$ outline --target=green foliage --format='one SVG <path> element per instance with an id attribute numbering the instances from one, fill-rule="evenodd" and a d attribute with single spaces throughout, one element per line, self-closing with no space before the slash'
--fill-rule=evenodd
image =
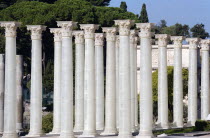
<path id="1" fill-rule="evenodd" d="M 44 89 L 45 87 L 45 92 L 48 92 L 46 93 L 51 92 L 53 91 L 54 74 L 53 76 L 54 70 L 54 66 L 53 61 L 50 60 L 47 64 L 46 68 L 44 72 L 43 83 Z"/>
<path id="2" fill-rule="evenodd" d="M 174 69 L 173 67 L 169 67 L 167 68 L 168 86 L 168 101 L 169 117 L 169 118 L 170 123 L 173 119 L 173 75 Z M 158 115 L 157 110 L 158 112 L 158 70 L 154 72 L 153 71 L 152 77 L 153 84 L 152 82 L 152 84 L 153 88 L 152 86 L 153 92 L 153 109 L 154 107 L 153 112 L 154 116 L 157 116 Z M 188 70 L 186 69 L 182 69 L 183 83 L 183 96 L 185 96 L 187 94 L 188 90 Z"/>
<path id="3" fill-rule="evenodd" d="M 155 136 L 165 133 L 166 134 L 174 134 L 183 133 L 187 133 L 195 131 L 194 128 L 195 127 L 189 127 L 191 128 L 188 127 L 186 128 L 175 128 L 164 130 L 156 130 L 153 132 Z"/>
<path id="4" fill-rule="evenodd" d="M 126 12 L 127 10 L 127 5 L 125 1 L 122 1 L 120 7 L 122 10 Z"/>
<path id="5" fill-rule="evenodd" d="M 164 34 L 168 34 L 174 36 L 184 36 L 189 37 L 190 35 L 189 30 L 189 26 L 187 25 L 183 25 L 178 23 L 172 26 L 162 28 L 162 29 L 161 33 Z"/>
<path id="6" fill-rule="evenodd" d="M 195 124 L 195 131 L 209 131 L 210 129 L 210 122 L 208 121 L 201 120 L 197 120 Z"/>
<path id="7" fill-rule="evenodd" d="M 146 8 L 146 4 L 144 3 L 142 6 L 142 8 L 139 19 L 141 23 L 148 23 L 149 21 L 147 12 Z"/>
<path id="8" fill-rule="evenodd" d="M 95 6 L 108 6 L 111 0 L 85 0 L 87 1 L 94 5 Z"/>
<path id="9" fill-rule="evenodd" d="M 44 132 L 44 133 L 48 133 L 52 131 L 53 125 L 53 115 L 54 114 L 50 113 L 48 114 L 44 116 L 43 115 L 42 122 L 42 128 Z"/>
<path id="10" fill-rule="evenodd" d="M 208 37 L 209 37 L 209 33 L 205 31 L 205 27 L 204 29 L 205 25 L 203 24 L 196 24 L 195 26 L 190 29 L 190 30 L 192 33 L 192 37 L 198 37 L 204 39 Z"/>

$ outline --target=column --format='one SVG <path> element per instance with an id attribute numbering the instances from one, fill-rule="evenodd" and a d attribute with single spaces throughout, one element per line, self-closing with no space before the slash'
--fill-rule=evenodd
<path id="1" fill-rule="evenodd" d="M 16 101 L 17 99 L 16 108 L 16 128 L 17 132 L 21 131 L 22 130 L 23 114 L 23 98 L 22 100 L 23 92 L 22 82 L 23 80 L 23 56 L 21 55 L 17 55 L 16 58 L 16 89 L 17 97 Z"/>
<path id="2" fill-rule="evenodd" d="M 119 131 L 119 44 L 120 40 L 119 39 L 119 35 L 116 36 L 115 51 L 115 62 L 116 76 L 116 126 Z"/>
<path id="3" fill-rule="evenodd" d="M 26 136 L 29 137 L 38 137 L 41 135 L 43 135 L 42 128 L 42 30 L 43 32 L 46 28 L 45 26 L 37 25 L 29 25 L 28 24 L 27 29 L 31 31 L 32 46 L 31 65 L 31 86 L 30 113 L 30 130 L 28 135 Z"/>
<path id="4" fill-rule="evenodd" d="M 6 44 L 5 45 L 5 83 L 4 110 L 4 129 L 3 138 L 16 138 L 18 137 L 16 131 L 16 30 L 20 25 L 20 23 L 16 22 L 0 22 L 1 27 L 4 27 L 5 29 Z"/>
<path id="5" fill-rule="evenodd" d="M 174 120 L 173 123 L 173 127 L 183 127 L 183 88 L 182 71 L 182 42 L 184 38 L 185 37 L 179 36 L 172 36 L 171 39 L 174 43 L 174 70 L 173 91 L 174 89 L 173 98 L 173 106 L 174 104 L 173 113 Z"/>
<path id="6" fill-rule="evenodd" d="M 130 27 L 133 25 L 134 21 L 130 20 L 115 20 L 115 25 L 118 25 L 119 27 L 119 37 L 120 41 L 119 54 L 119 87 L 117 88 L 120 88 L 119 95 L 119 120 L 119 133 L 118 137 L 121 138 L 130 138 L 132 137 L 131 128 L 131 108 L 130 110 L 131 104 L 130 84 L 130 51 L 129 53 L 130 47 Z"/>
<path id="7" fill-rule="evenodd" d="M 166 34 L 158 34 L 155 36 L 157 40 L 158 38 L 158 48 L 159 52 L 158 59 L 158 118 L 157 127 L 160 128 L 166 129 L 169 128 L 168 121 L 168 87 L 167 70 L 167 47 L 169 36 Z"/>
<path id="8" fill-rule="evenodd" d="M 82 132 L 84 128 L 84 65 L 85 55 L 84 50 L 85 52 L 84 36 L 84 32 L 82 31 L 73 31 L 73 35 L 75 36 L 75 45 L 76 50 L 75 55 L 76 60 L 75 65 L 76 63 L 75 70 L 75 121 L 74 132 Z"/>
<path id="9" fill-rule="evenodd" d="M 135 83 L 136 70 L 135 67 L 135 52 L 136 50 L 135 45 L 136 47 L 135 42 L 136 30 L 131 30 L 130 33 L 130 85 L 131 101 L 131 132 L 136 132 L 135 121 L 135 105 L 136 101 L 135 100 L 136 94 L 135 89 L 136 91 L 135 86 L 136 86 Z"/>
<path id="10" fill-rule="evenodd" d="M 4 92 L 5 82 L 4 84 L 5 80 L 5 59 L 4 54 L 0 54 L 0 134 L 3 134 L 4 124 Z"/>
<path id="11" fill-rule="evenodd" d="M 151 51 L 152 47 L 151 42 L 151 34 L 152 36 L 151 30 L 154 25 L 155 24 L 149 23 L 139 23 L 135 25 L 137 25 L 137 28 L 140 28 L 141 32 L 139 34 L 141 41 L 141 47 L 140 66 L 140 77 L 141 75 L 140 84 L 140 93 L 141 91 L 140 100 L 140 113 L 141 111 L 140 118 L 140 131 L 138 136 L 140 137 L 144 137 L 149 138 L 153 137 L 152 130 L 153 126 L 153 109 L 152 90 L 152 59 Z"/>
<path id="12" fill-rule="evenodd" d="M 61 73 L 61 108 L 61 127 L 60 138 L 74 138 L 73 127 L 73 60 L 72 41 L 72 31 L 74 26 L 75 28 L 76 24 L 77 23 L 70 21 L 57 21 L 57 24 L 60 28 L 61 26 L 62 42 L 62 48 Z"/>
<path id="13" fill-rule="evenodd" d="M 195 123 L 198 117 L 197 116 L 197 104 L 198 92 L 197 83 L 198 85 L 197 77 L 198 71 L 197 73 L 198 67 L 198 53 L 197 47 L 198 49 L 198 43 L 200 39 L 198 38 L 189 38 L 185 40 L 189 43 L 189 66 L 188 71 L 189 69 L 188 87 L 188 121 L 187 125 L 190 126 L 195 126 Z"/>
<path id="14" fill-rule="evenodd" d="M 210 104 L 209 82 L 209 50 L 210 40 L 201 40 L 200 45 L 201 43 L 201 53 L 202 51 L 201 56 L 202 56 L 201 71 L 201 120 L 206 120 L 207 117 L 210 113 L 210 108 L 209 104 Z"/>
<path id="15" fill-rule="evenodd" d="M 138 102 L 138 97 L 137 82 L 137 44 L 139 40 L 139 38 L 137 37 L 135 37 L 134 46 L 134 73 L 135 71 L 134 80 L 134 86 L 135 98 L 134 96 L 135 104 L 135 116 L 134 120 L 135 130 L 137 131 L 139 130 L 138 115 L 138 105 L 139 107 Z"/>
<path id="16" fill-rule="evenodd" d="M 84 87 L 84 92 L 85 96 L 84 105 L 85 110 L 84 111 L 84 129 L 83 133 L 81 137 L 95 137 L 96 133 L 96 112 L 95 85 L 95 54 L 94 43 L 95 33 L 94 35 L 95 30 L 99 28 L 99 25 L 89 24 L 82 24 L 81 23 L 80 28 L 84 30 L 85 34 L 85 66 Z"/>
<path id="17" fill-rule="evenodd" d="M 54 90 L 53 99 L 53 127 L 52 132 L 49 133 L 51 134 L 60 134 L 61 128 L 61 70 L 62 48 L 62 44 L 61 29 L 59 28 L 50 28 L 50 32 L 54 34 L 54 85 L 53 92 Z"/>
<path id="18" fill-rule="evenodd" d="M 104 130 L 104 112 L 105 108 L 104 101 L 105 101 L 104 96 L 104 55 L 103 51 L 104 41 L 104 34 L 102 33 L 95 33 L 95 78 L 96 98 L 96 130 Z"/>
<path id="19" fill-rule="evenodd" d="M 103 30 L 106 34 L 107 47 L 106 48 L 107 52 L 106 53 L 106 89 L 105 108 L 105 129 L 103 133 L 100 135 L 115 135 L 117 134 L 116 123 L 116 79 L 115 60 L 115 50 L 116 36 L 117 28 L 115 27 L 104 27 Z"/>

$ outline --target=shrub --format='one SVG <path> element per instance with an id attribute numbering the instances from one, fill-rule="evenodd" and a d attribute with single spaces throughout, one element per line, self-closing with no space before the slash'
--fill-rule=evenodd
<path id="1" fill-rule="evenodd" d="M 197 120 L 195 124 L 195 131 L 209 131 L 210 129 L 210 122 L 208 121 L 201 120 Z"/>
<path id="2" fill-rule="evenodd" d="M 53 125 L 53 115 L 54 114 L 50 113 L 48 114 L 44 116 L 43 115 L 42 124 L 42 128 L 44 132 L 44 133 L 48 133 L 52 131 Z"/>

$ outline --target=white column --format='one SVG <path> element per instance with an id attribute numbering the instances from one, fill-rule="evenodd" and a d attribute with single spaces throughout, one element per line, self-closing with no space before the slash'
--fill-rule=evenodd
<path id="1" fill-rule="evenodd" d="M 16 127 L 16 30 L 20 25 L 20 23 L 16 22 L 0 22 L 1 27 L 4 27 L 5 29 L 6 44 L 5 47 L 5 87 L 4 106 L 4 129 L 3 138 L 17 138 Z"/>
<path id="2" fill-rule="evenodd" d="M 85 115 L 84 119 L 84 129 L 83 133 L 81 137 L 94 137 L 96 134 L 96 108 L 95 81 L 95 56 L 94 43 L 95 33 L 94 35 L 95 30 L 99 28 L 99 26 L 98 25 L 90 24 L 82 24 L 81 23 L 80 28 L 84 30 L 85 34 L 85 66 L 84 87 L 85 85 L 84 90 L 85 98 L 84 103 L 85 107 L 84 114 Z"/>
<path id="3" fill-rule="evenodd" d="M 31 90 L 30 117 L 30 129 L 29 133 L 27 137 L 38 137 L 41 135 L 43 135 L 42 128 L 42 30 L 43 32 L 46 28 L 45 26 L 37 25 L 29 25 L 28 24 L 27 29 L 31 31 L 32 47 L 31 66 Z"/>
<path id="4" fill-rule="evenodd" d="M 130 33 L 130 28 L 133 24 L 134 22 L 131 20 L 115 20 L 115 25 L 118 25 L 119 27 L 119 36 L 120 40 L 119 55 L 119 89 L 120 87 L 119 94 L 119 133 L 118 137 L 121 138 L 130 138 L 132 137 L 131 128 L 131 108 L 130 110 L 131 104 L 130 84 L 130 51 L 129 53 L 130 47 L 130 37 L 129 39 Z"/>
<path id="5" fill-rule="evenodd" d="M 138 101 L 138 97 L 137 82 L 137 44 L 139 40 L 139 38 L 137 37 L 135 37 L 134 48 L 134 73 L 135 71 L 134 80 L 134 86 L 135 98 L 134 96 L 135 104 L 135 116 L 134 120 L 135 130 L 137 131 L 139 130 L 138 115 L 138 106 L 139 108 Z"/>
<path id="6" fill-rule="evenodd" d="M 153 137 L 152 130 L 153 126 L 153 109 L 152 90 L 152 62 L 151 47 L 152 49 L 151 42 L 151 34 L 152 36 L 151 30 L 154 25 L 155 24 L 149 23 L 139 23 L 135 25 L 137 25 L 137 28 L 140 28 L 141 32 L 140 31 L 139 35 L 141 39 L 141 47 L 140 66 L 140 77 L 141 75 L 140 84 L 140 93 L 141 91 L 140 100 L 140 113 L 141 111 L 140 118 L 140 132 L 138 136 L 140 137 L 144 137 L 148 138 Z"/>
<path id="7" fill-rule="evenodd" d="M 171 39 L 174 43 L 174 73 L 173 90 L 174 90 L 173 95 L 173 115 L 174 119 L 173 123 L 173 127 L 183 127 L 183 87 L 182 70 L 182 42 L 184 38 L 185 37 L 179 36 L 172 36 Z"/>
<path id="8" fill-rule="evenodd" d="M 104 100 L 105 102 L 104 95 L 104 55 L 103 51 L 104 41 L 104 34 L 102 33 L 95 33 L 95 78 L 96 98 L 96 130 L 104 130 L 104 111 L 105 107 Z"/>
<path id="9" fill-rule="evenodd" d="M 135 132 L 137 131 L 135 125 L 135 116 L 136 116 L 135 112 L 135 108 L 136 100 L 135 102 L 136 96 L 136 91 L 135 86 L 136 86 L 135 82 L 137 81 L 135 81 L 136 77 L 135 79 L 136 74 L 135 63 L 136 62 L 135 57 L 136 47 L 135 49 L 136 44 L 134 43 L 136 43 L 135 38 L 136 34 L 136 30 L 131 30 L 130 33 L 130 85 L 131 101 L 131 132 Z"/>
<path id="10" fill-rule="evenodd" d="M 106 48 L 107 52 L 106 53 L 106 89 L 105 108 L 105 129 L 103 133 L 100 135 L 113 135 L 117 134 L 116 123 L 116 79 L 115 60 L 115 50 L 116 36 L 117 28 L 115 27 L 104 27 L 103 30 L 106 34 L 107 47 Z"/>
<path id="11" fill-rule="evenodd" d="M 96 94 L 96 129 L 99 130 L 103 130 L 104 128 L 104 94 L 104 60 L 103 53 L 104 37 L 103 33 L 95 33 L 95 76 Z"/>
<path id="12" fill-rule="evenodd" d="M 53 127 L 52 132 L 49 133 L 51 134 L 60 134 L 61 128 L 61 70 L 62 48 L 62 44 L 61 29 L 59 28 L 51 28 L 50 30 L 54 35 L 54 86 L 53 103 Z"/>
<path id="13" fill-rule="evenodd" d="M 116 36 L 115 51 L 115 62 L 116 76 L 116 126 L 119 131 L 119 44 L 120 40 L 119 39 L 119 35 Z"/>
<path id="14" fill-rule="evenodd" d="M 209 50 L 210 40 L 201 40 L 200 45 L 201 43 L 201 53 L 202 51 L 201 56 L 202 56 L 201 71 L 201 120 L 206 120 L 207 117 L 210 113 L 210 94 L 209 89 L 210 91 L 209 84 Z"/>
<path id="15" fill-rule="evenodd" d="M 168 121 L 168 87 L 167 70 L 167 47 L 169 36 L 166 34 L 158 34 L 155 36 L 158 40 L 158 48 L 159 52 L 158 59 L 158 120 L 157 127 L 165 129 L 169 128 Z"/>
<path id="16" fill-rule="evenodd" d="M 76 24 L 77 23 L 70 21 L 57 21 L 57 24 L 60 28 L 61 26 L 62 42 L 62 54 L 61 73 L 61 100 L 61 129 L 60 138 L 74 138 L 73 127 L 73 61 L 72 42 L 72 31 L 74 26 L 75 28 Z"/>
<path id="17" fill-rule="evenodd" d="M 5 83 L 5 59 L 4 54 L 0 54 L 0 134 L 3 134 L 4 124 L 4 93 L 5 89 L 4 91 Z"/>
<path id="18" fill-rule="evenodd" d="M 23 56 L 19 55 L 17 55 L 16 58 L 16 89 L 17 97 L 16 101 L 17 99 L 16 108 L 16 128 L 17 132 L 21 131 L 22 127 L 23 117 L 23 98 L 22 100 L 23 92 L 22 82 L 23 80 Z"/>
<path id="19" fill-rule="evenodd" d="M 197 100 L 198 90 L 197 86 L 198 82 L 197 79 L 198 61 L 197 62 L 198 56 L 197 58 L 198 54 L 198 43 L 200 39 L 198 38 L 189 38 L 187 39 L 186 39 L 189 44 L 189 66 L 188 71 L 189 69 L 188 87 L 188 122 L 188 126 L 195 126 L 195 123 L 197 119 Z"/>
<path id="20" fill-rule="evenodd" d="M 84 128 L 84 65 L 85 55 L 84 50 L 85 52 L 84 36 L 84 32 L 82 31 L 73 31 L 73 35 L 75 36 L 75 49 L 76 47 L 75 56 L 76 60 L 75 65 L 76 63 L 75 70 L 75 121 L 74 132 L 82 132 Z"/>

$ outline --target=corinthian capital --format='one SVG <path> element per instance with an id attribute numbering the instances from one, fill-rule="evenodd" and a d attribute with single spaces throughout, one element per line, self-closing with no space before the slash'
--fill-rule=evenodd
<path id="1" fill-rule="evenodd" d="M 73 31 L 73 36 L 75 36 L 75 43 L 78 44 L 84 44 L 84 31 Z"/>
<path id="2" fill-rule="evenodd" d="M 182 47 L 182 43 L 185 38 L 186 37 L 180 36 L 171 36 L 171 39 L 174 43 L 174 47 L 182 48 L 180 47 Z"/>
<path id="3" fill-rule="evenodd" d="M 84 29 L 85 35 L 85 39 L 94 39 L 94 34 L 95 36 L 94 32 L 95 34 L 95 30 L 99 29 L 99 25 L 91 24 L 80 24 L 80 27 L 83 31 Z"/>
<path id="4" fill-rule="evenodd" d="M 62 41 L 61 28 L 50 28 L 50 32 L 54 34 L 54 42 L 58 42 Z"/>
<path id="5" fill-rule="evenodd" d="M 27 25 L 27 30 L 31 31 L 31 39 L 34 40 L 41 40 L 42 38 L 42 31 L 46 30 L 46 26 L 38 25 Z"/>
<path id="6" fill-rule="evenodd" d="M 133 44 L 135 43 L 135 39 L 137 32 L 137 30 L 130 30 L 130 43 Z"/>
<path id="7" fill-rule="evenodd" d="M 189 44 L 189 49 L 197 49 L 198 48 L 198 44 L 200 40 L 199 38 L 187 38 L 186 40 Z"/>
<path id="8" fill-rule="evenodd" d="M 169 36 L 170 35 L 164 34 L 158 34 L 154 36 L 158 39 L 158 46 L 161 47 L 167 47 Z"/>
<path id="9" fill-rule="evenodd" d="M 18 27 L 22 24 L 18 22 L 8 21 L 4 21 L 6 22 L 0 22 L 0 26 L 5 28 L 5 36 L 8 37 L 16 37 L 16 33 L 17 27 Z"/>
<path id="10" fill-rule="evenodd" d="M 117 28 L 115 27 L 103 27 L 102 29 L 104 30 L 102 31 L 106 33 L 106 40 L 109 41 L 116 41 L 116 36 Z"/>
<path id="11" fill-rule="evenodd" d="M 130 30 L 131 26 L 135 25 L 134 24 L 134 20 L 115 20 L 115 25 L 118 25 L 119 27 L 119 34 L 122 36 L 129 36 L 130 34 Z"/>
<path id="12" fill-rule="evenodd" d="M 95 46 L 103 46 L 104 42 L 104 34 L 102 33 L 95 33 Z"/>
<path id="13" fill-rule="evenodd" d="M 72 37 L 72 31 L 75 26 L 76 28 L 76 24 L 78 23 L 71 21 L 57 21 L 57 26 L 60 27 L 61 27 L 62 38 L 63 37 Z"/>
<path id="14" fill-rule="evenodd" d="M 208 39 L 204 40 L 204 39 L 200 41 L 201 46 L 201 50 L 204 51 L 208 51 L 209 50 L 210 40 Z"/>
<path id="15" fill-rule="evenodd" d="M 151 30 L 154 26 L 154 24 L 152 23 L 136 23 L 137 28 L 140 28 L 141 32 L 139 34 L 140 37 L 143 38 L 150 38 L 153 34 L 151 31 Z"/>

